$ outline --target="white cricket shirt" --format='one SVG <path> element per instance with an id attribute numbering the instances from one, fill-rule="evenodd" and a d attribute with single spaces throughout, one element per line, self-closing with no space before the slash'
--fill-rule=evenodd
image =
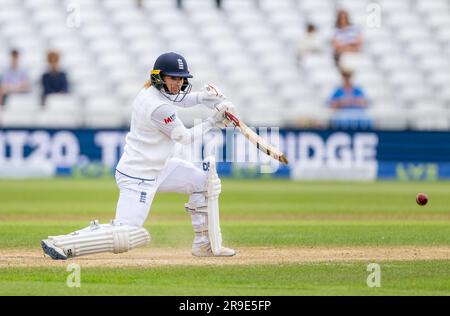
<path id="1" fill-rule="evenodd" d="M 165 97 L 154 86 L 147 89 L 143 88 L 139 93 L 133 102 L 133 109 L 130 130 L 126 137 L 126 143 L 123 154 L 117 166 L 117 171 L 128 176 L 141 179 L 155 179 L 163 168 L 167 160 L 171 156 L 175 145 L 175 141 L 171 139 L 170 134 L 161 128 L 161 123 L 157 124 L 152 115 L 155 110 L 162 106 L 166 107 L 169 106 L 172 110 L 167 117 L 162 119 L 165 124 L 169 124 L 178 119 L 175 113 L 174 103 Z M 177 102 L 176 105 L 184 107 L 192 106 L 199 104 L 198 97 L 198 93 L 189 93 L 182 102 Z M 176 124 L 182 125 L 181 121 Z"/>

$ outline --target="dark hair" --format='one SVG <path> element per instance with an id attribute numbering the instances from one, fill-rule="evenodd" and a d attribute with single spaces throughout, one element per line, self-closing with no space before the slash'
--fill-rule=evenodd
<path id="1" fill-rule="evenodd" d="M 10 55 L 14 57 L 20 56 L 18 55 L 20 54 L 19 51 L 17 49 L 13 49 L 10 51 Z"/>
<path id="2" fill-rule="evenodd" d="M 316 28 L 314 24 L 312 23 L 307 23 L 306 26 L 308 32 L 312 32 L 316 30 Z"/>

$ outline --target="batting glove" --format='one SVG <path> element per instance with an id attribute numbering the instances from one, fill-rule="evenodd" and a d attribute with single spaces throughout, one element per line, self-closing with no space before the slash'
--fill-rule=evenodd
<path id="1" fill-rule="evenodd" d="M 225 100 L 226 100 L 226 96 L 221 92 L 219 88 L 212 84 L 208 84 L 206 85 L 205 85 L 200 93 L 200 103 L 211 109 L 214 109 L 217 105 Z"/>
<path id="2" fill-rule="evenodd" d="M 231 126 L 231 122 L 226 118 L 225 113 L 226 112 L 235 113 L 235 109 L 234 105 L 230 102 L 226 101 L 221 103 L 214 107 L 213 113 L 209 119 L 209 120 L 215 127 L 223 129 L 224 128 L 228 126 Z"/>

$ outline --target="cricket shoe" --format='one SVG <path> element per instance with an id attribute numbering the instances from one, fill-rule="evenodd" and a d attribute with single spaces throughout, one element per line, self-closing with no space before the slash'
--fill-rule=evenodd
<path id="1" fill-rule="evenodd" d="M 68 258 L 67 256 L 62 249 L 55 246 L 49 239 L 46 239 L 41 241 L 41 245 L 44 252 L 46 254 L 55 260 L 67 260 Z"/>
<path id="2" fill-rule="evenodd" d="M 198 257 L 230 257 L 235 255 L 236 251 L 230 248 L 222 247 L 220 253 L 218 254 L 214 254 L 209 243 L 206 244 L 198 245 L 193 245 L 192 250 L 192 255 Z"/>

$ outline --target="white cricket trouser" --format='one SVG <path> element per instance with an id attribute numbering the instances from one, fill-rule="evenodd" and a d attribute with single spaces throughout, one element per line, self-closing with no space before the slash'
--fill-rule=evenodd
<path id="1" fill-rule="evenodd" d="M 173 158 L 169 160 L 157 179 L 153 179 L 145 180 L 131 177 L 123 174 L 117 171 L 115 175 L 117 184 L 120 190 L 119 198 L 116 211 L 116 221 L 128 225 L 142 227 L 150 211 L 152 201 L 156 192 L 173 192 L 190 194 L 207 191 L 208 174 L 190 162 L 176 158 Z"/>

